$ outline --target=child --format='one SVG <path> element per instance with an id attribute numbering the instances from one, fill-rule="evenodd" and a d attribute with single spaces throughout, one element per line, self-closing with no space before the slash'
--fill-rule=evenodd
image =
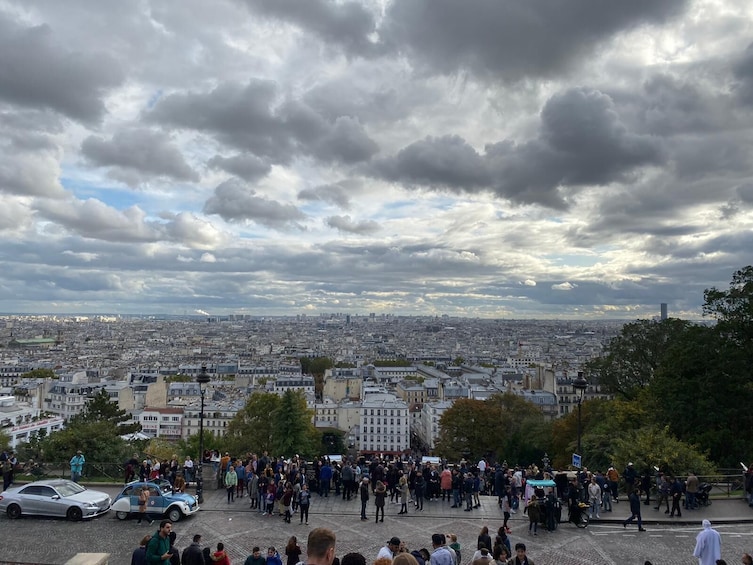
<path id="1" fill-rule="evenodd" d="M 275 487 L 273 482 L 268 488 L 266 499 L 266 514 L 270 516 L 272 515 L 274 510 L 275 496 Z"/>

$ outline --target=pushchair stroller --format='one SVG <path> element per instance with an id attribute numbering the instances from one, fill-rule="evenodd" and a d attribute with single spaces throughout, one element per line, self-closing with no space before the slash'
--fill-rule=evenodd
<path id="1" fill-rule="evenodd" d="M 712 489 L 712 484 L 704 482 L 699 485 L 697 494 L 696 495 L 696 501 L 699 506 L 708 506 L 711 504 L 710 493 Z"/>

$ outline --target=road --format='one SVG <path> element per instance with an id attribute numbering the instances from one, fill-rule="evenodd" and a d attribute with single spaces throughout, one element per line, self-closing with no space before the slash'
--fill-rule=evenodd
<path id="1" fill-rule="evenodd" d="M 359 520 L 360 502 L 314 496 L 309 526 L 299 524 L 297 519 L 286 525 L 280 517 L 264 517 L 249 508 L 246 497 L 228 505 L 222 492 L 208 492 L 202 510 L 196 515 L 174 525 L 178 534 L 177 547 L 184 548 L 196 532 L 202 534 L 204 543 L 214 545 L 221 540 L 228 550 L 234 565 L 241 565 L 255 544 L 265 548 L 271 544 L 282 550 L 290 535 L 296 535 L 304 547 L 310 528 L 321 526 L 333 529 L 338 536 L 337 556 L 356 550 L 365 555 L 369 564 L 373 561 L 380 547 L 392 536 L 398 536 L 412 549 L 431 546 L 431 534 L 435 532 L 456 533 L 462 546 L 463 564 L 467 563 L 472 555 L 480 528 L 486 524 L 493 533 L 501 524 L 501 516 L 494 499 L 483 497 L 482 508 L 468 513 L 456 510 L 441 502 L 427 502 L 422 513 L 411 509 L 407 516 L 398 516 L 399 505 L 387 504 L 385 523 L 363 522 Z M 529 554 L 538 565 L 641 565 L 648 559 L 655 565 L 696 564 L 692 551 L 700 525 L 658 523 L 646 524 L 647 532 L 640 533 L 635 526 L 626 530 L 617 522 L 592 523 L 585 531 L 563 522 L 555 532 L 540 531 L 536 537 L 527 534 L 527 518 L 518 514 L 513 517 L 511 543 L 522 541 L 527 544 Z M 9 562 L 60 564 L 79 552 L 108 552 L 114 565 L 129 565 L 131 553 L 142 536 L 156 530 L 156 526 L 137 525 L 134 520 L 120 521 L 111 513 L 91 521 L 76 523 L 52 519 L 24 518 L 12 520 L 0 515 L 0 561 Z M 753 534 L 749 523 L 717 524 L 723 540 L 723 557 L 730 564 L 739 563 L 742 552 L 753 552 Z M 117 489 L 102 488 L 114 494 Z M 623 517 L 615 511 L 614 518 Z"/>

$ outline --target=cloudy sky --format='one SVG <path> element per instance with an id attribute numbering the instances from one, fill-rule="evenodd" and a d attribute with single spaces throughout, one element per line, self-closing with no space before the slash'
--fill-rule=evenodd
<path id="1" fill-rule="evenodd" d="M 734 271 L 753 262 L 753 0 L 211 0 L 0 0 L 0 312 L 237 313 L 272 315 L 327 312 L 421 314 L 527 318 L 637 318 L 657 315 L 660 302 L 668 302 L 671 316 L 699 318 L 704 288 L 728 286 Z"/>

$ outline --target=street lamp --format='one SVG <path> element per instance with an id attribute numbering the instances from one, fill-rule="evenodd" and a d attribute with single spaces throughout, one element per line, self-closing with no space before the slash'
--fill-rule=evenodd
<path id="1" fill-rule="evenodd" d="M 581 456 L 581 437 L 582 433 L 581 420 L 581 407 L 584 394 L 588 386 L 588 381 L 583 377 L 583 372 L 579 371 L 577 378 L 573 381 L 572 386 L 575 394 L 577 398 L 578 406 L 577 438 L 577 454 Z"/>
<path id="2" fill-rule="evenodd" d="M 206 371 L 206 366 L 202 365 L 201 371 L 196 380 L 199 385 L 200 391 L 200 403 L 199 426 L 199 452 L 197 473 L 196 480 L 196 493 L 198 504 L 203 504 L 203 463 L 204 455 L 203 430 L 204 408 L 205 388 L 201 385 L 205 385 L 210 382 L 210 378 Z"/>

